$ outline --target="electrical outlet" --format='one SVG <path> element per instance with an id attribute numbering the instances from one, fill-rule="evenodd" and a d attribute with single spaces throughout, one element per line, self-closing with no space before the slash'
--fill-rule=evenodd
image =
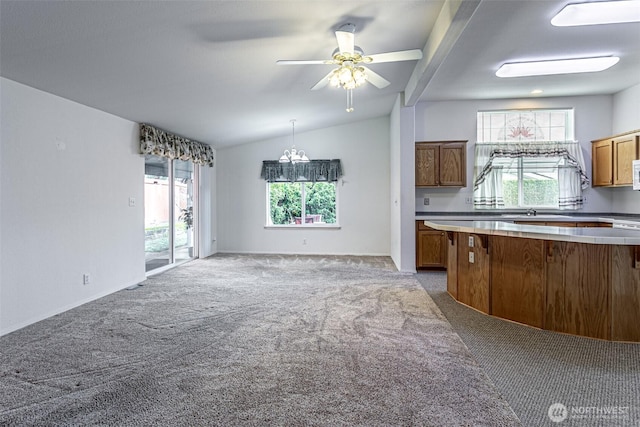
<path id="1" fill-rule="evenodd" d="M 424 197 L 424 205 L 426 206 L 430 204 L 430 198 L 428 197 Z"/>
<path id="2" fill-rule="evenodd" d="M 90 275 L 88 274 L 83 274 L 83 284 L 86 285 L 90 284 Z"/>
<path id="3" fill-rule="evenodd" d="M 475 255 L 473 251 L 470 251 L 469 254 L 469 263 L 474 263 L 475 261 Z"/>
<path id="4" fill-rule="evenodd" d="M 465 204 L 470 205 L 472 204 L 472 197 L 466 197 L 465 200 Z"/>
<path id="5" fill-rule="evenodd" d="M 468 242 L 468 246 L 472 248 L 474 247 L 474 238 L 473 236 L 469 236 Z"/>
<path id="6" fill-rule="evenodd" d="M 307 239 L 305 239 L 307 238 L 303 239 L 303 243 L 301 244 L 306 245 L 307 243 Z"/>
<path id="7" fill-rule="evenodd" d="M 133 197 L 129 197 L 128 201 L 129 207 L 135 207 L 136 205 L 136 199 Z"/>

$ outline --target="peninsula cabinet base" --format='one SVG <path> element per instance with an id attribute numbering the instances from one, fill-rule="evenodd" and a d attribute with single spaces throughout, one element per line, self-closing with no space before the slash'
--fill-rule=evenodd
<path id="1" fill-rule="evenodd" d="M 487 235 L 480 235 L 457 232 L 447 232 L 448 253 L 447 288 L 450 295 L 458 301 L 487 314 L 547 330 L 606 340 L 640 342 L 640 246 L 622 245 L 607 245 Z"/>

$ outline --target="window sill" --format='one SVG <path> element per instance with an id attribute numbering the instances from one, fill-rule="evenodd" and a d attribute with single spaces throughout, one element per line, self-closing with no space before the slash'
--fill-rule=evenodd
<path id="1" fill-rule="evenodd" d="M 318 229 L 322 230 L 333 229 L 341 229 L 341 226 L 335 224 L 319 225 L 314 225 L 306 224 L 308 225 L 296 224 L 291 225 L 265 225 L 264 228 L 267 229 L 302 229 L 307 230 Z"/>

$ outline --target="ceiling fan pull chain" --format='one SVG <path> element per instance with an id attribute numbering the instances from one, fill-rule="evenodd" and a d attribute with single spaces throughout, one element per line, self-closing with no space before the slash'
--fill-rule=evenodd
<path id="1" fill-rule="evenodd" d="M 348 112 L 352 112 L 354 111 L 353 102 L 353 91 L 352 89 L 348 89 L 346 90 L 347 94 L 346 111 Z"/>

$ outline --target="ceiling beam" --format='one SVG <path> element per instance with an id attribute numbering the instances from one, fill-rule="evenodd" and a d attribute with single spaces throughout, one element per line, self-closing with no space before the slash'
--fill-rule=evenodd
<path id="1" fill-rule="evenodd" d="M 423 49 L 423 57 L 416 65 L 404 91 L 405 93 L 404 100 L 405 106 L 414 106 L 418 101 L 438 69 L 453 47 L 482 0 L 446 0 Z"/>

